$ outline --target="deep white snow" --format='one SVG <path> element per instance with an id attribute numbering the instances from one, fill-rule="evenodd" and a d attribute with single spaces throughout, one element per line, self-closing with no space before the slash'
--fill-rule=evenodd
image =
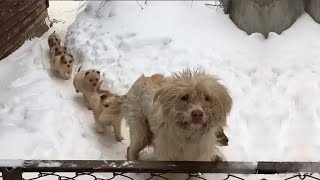
<path id="1" fill-rule="evenodd" d="M 64 38 L 66 32 L 66 44 L 79 63 L 75 69 L 81 65 L 85 68 L 93 67 L 102 70 L 104 82 L 103 87 L 123 95 L 140 74 L 162 73 L 167 74 L 187 68 L 201 68 L 220 77 L 229 89 L 235 102 L 228 120 L 227 134 L 230 140 L 229 146 L 220 149 L 229 161 L 320 161 L 320 141 L 320 120 L 320 50 L 320 25 L 314 22 L 309 15 L 304 14 L 287 30 L 280 35 L 271 33 L 266 41 L 261 34 L 253 34 L 249 36 L 234 25 L 227 15 L 223 14 L 222 10 L 206 6 L 204 2 L 175 1 L 159 2 L 149 1 L 147 6 L 141 1 L 143 11 L 135 1 L 108 2 L 100 9 L 105 1 L 90 1 L 86 7 L 77 17 L 79 2 L 59 1 L 50 1 L 49 14 L 60 21 L 44 36 L 26 42 L 19 50 L 0 62 L 0 159 L 125 159 L 126 149 L 129 143 L 128 128 L 123 126 L 124 141 L 120 143 L 115 141 L 112 130 L 103 135 L 95 132 L 92 113 L 85 108 L 81 96 L 73 91 L 72 80 L 64 81 L 54 76 L 49 69 L 47 40 L 48 34 L 55 30 Z M 152 158 L 151 150 L 147 149 L 142 155 L 143 160 Z"/>

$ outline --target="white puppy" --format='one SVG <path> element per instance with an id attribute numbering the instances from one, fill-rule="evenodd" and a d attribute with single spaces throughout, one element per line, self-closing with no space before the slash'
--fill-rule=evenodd
<path id="1" fill-rule="evenodd" d="M 166 77 L 157 76 L 156 81 L 151 77 L 141 76 L 132 86 L 128 92 L 123 104 L 123 114 L 130 128 L 130 145 L 127 150 L 127 160 L 137 160 L 141 150 L 150 145 L 154 146 L 154 157 L 156 160 L 171 161 L 199 161 L 218 160 L 218 150 L 215 146 L 219 145 L 216 135 L 222 128 L 226 126 L 226 120 L 232 106 L 232 100 L 226 87 L 219 83 L 217 78 L 200 71 L 185 70 L 181 72 L 172 74 L 172 76 Z"/>
<path id="2" fill-rule="evenodd" d="M 75 89 L 77 93 L 81 92 L 83 95 L 86 105 L 89 110 L 92 110 L 93 108 L 90 102 L 90 97 L 94 91 L 96 87 L 100 81 L 100 71 L 94 69 L 91 69 L 87 70 L 82 70 L 77 73 L 74 78 L 73 83 Z"/>
<path id="3" fill-rule="evenodd" d="M 50 66 L 53 70 L 58 72 L 61 77 L 66 80 L 70 79 L 72 75 L 72 72 L 74 60 L 72 55 L 70 54 L 64 53 L 59 55 L 58 55 L 51 58 L 50 61 Z"/>

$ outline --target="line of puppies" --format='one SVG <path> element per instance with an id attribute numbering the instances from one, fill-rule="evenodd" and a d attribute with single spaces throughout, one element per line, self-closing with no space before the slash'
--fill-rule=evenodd
<path id="1" fill-rule="evenodd" d="M 193 161 L 222 160 L 216 146 L 228 146 L 228 139 L 223 130 L 226 125 L 226 121 L 232 106 L 232 99 L 226 87 L 219 83 L 217 78 L 198 70 L 192 71 L 188 69 L 171 75 L 166 77 L 160 74 L 155 74 L 149 77 L 143 75 L 135 81 L 126 95 L 121 96 L 114 94 L 107 90 L 101 90 L 100 71 L 94 69 L 84 70 L 79 69 L 74 77 L 73 84 L 77 93 L 82 93 L 86 105 L 88 109 L 93 111 L 97 132 L 102 133 L 105 131 L 105 126 L 114 126 L 115 138 L 118 142 L 123 140 L 121 133 L 121 122 L 124 116 L 130 129 L 130 144 L 127 150 L 127 160 L 137 160 L 141 150 L 148 146 L 153 146 L 154 150 L 154 156 L 156 160 L 171 161 L 183 161 L 188 160 Z M 61 40 L 57 34 L 54 33 L 49 36 L 48 42 L 50 49 L 50 62 L 51 68 L 57 71 L 62 78 L 66 79 L 70 79 L 72 73 L 73 59 L 72 55 L 67 53 L 66 48 L 60 45 Z"/>
<path id="2" fill-rule="evenodd" d="M 116 94 L 111 93 L 110 91 L 101 89 L 101 85 L 103 81 L 100 81 L 100 71 L 93 69 L 85 70 L 81 70 L 80 67 L 74 77 L 73 82 L 74 87 L 77 93 L 82 93 L 85 103 L 88 109 L 93 111 L 96 127 L 97 132 L 102 133 L 104 132 L 106 126 L 113 126 L 115 134 L 115 138 L 118 142 L 123 140 L 121 133 L 121 120 L 122 122 L 121 109 L 122 101 L 124 96 L 120 96 Z M 48 43 L 50 50 L 50 65 L 52 69 L 57 72 L 60 77 L 66 80 L 70 79 L 72 75 L 73 69 L 73 64 L 74 60 L 72 55 L 68 53 L 66 47 L 61 46 L 61 39 L 57 33 L 53 32 L 48 38 Z"/>
<path id="3" fill-rule="evenodd" d="M 67 53 L 66 47 L 62 46 L 61 45 L 61 39 L 57 33 L 53 32 L 48 38 L 48 43 L 50 50 L 50 66 L 53 71 L 58 72 L 59 76 L 66 80 L 70 79 L 72 75 L 72 71 L 73 67 L 74 59 L 72 55 L 73 54 Z"/>

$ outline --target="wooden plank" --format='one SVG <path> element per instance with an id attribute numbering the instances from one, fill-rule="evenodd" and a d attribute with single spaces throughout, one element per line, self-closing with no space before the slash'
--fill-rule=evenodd
<path id="1" fill-rule="evenodd" d="M 21 30 L 29 24 L 32 23 L 33 20 L 37 18 L 38 15 L 46 9 L 46 5 L 44 4 L 43 4 L 39 6 L 41 7 L 36 8 L 31 14 L 30 14 L 24 19 L 21 21 L 17 23 L 17 25 L 7 31 L 1 36 L 0 37 L 0 47 L 7 43 L 10 40 L 15 36 L 17 36 L 17 34 L 21 32 Z"/>
<path id="2" fill-rule="evenodd" d="M 9 1 L 0 7 L 0 24 L 4 23 L 5 21 L 9 20 L 14 16 L 21 11 L 22 11 L 29 6 L 29 5 L 35 3 L 33 2 L 37 2 L 37 0 L 14 0 L 12 1 L 13 2 Z M 41 2 L 45 4 L 44 0 L 43 2 L 42 0 Z"/>
<path id="3" fill-rule="evenodd" d="M 13 27 L 20 26 L 22 25 L 18 23 L 22 23 L 25 18 L 26 20 L 26 17 L 35 18 L 33 17 L 29 17 L 32 16 L 32 12 L 34 12 L 37 8 L 41 8 L 41 5 L 43 5 L 43 0 L 39 0 L 41 1 L 36 2 L 32 4 L 31 4 L 22 11 L 18 12 L 17 13 L 13 18 L 7 21 L 6 21 L 2 24 L 0 24 L 0 32 L 3 34 L 0 34 L 0 40 L 4 39 L 3 38 L 3 36 L 7 36 L 8 32 Z"/>
<path id="4" fill-rule="evenodd" d="M 24 41 L 32 37 L 29 37 L 30 33 L 32 34 L 32 31 L 37 31 L 38 29 L 36 28 L 34 28 L 43 22 L 45 23 L 45 19 L 47 16 L 47 9 L 46 9 L 35 19 L 34 19 L 33 23 L 31 23 L 23 29 L 22 30 L 18 35 L 11 39 L 10 40 L 6 45 L 1 48 L 0 49 L 0 59 L 1 59 L 12 53 L 14 51 L 24 43 Z"/>

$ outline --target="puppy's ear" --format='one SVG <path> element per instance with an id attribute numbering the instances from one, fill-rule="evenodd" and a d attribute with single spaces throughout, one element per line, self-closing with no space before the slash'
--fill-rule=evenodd
<path id="1" fill-rule="evenodd" d="M 85 74 L 85 76 L 89 74 L 89 71 L 86 71 Z"/>

